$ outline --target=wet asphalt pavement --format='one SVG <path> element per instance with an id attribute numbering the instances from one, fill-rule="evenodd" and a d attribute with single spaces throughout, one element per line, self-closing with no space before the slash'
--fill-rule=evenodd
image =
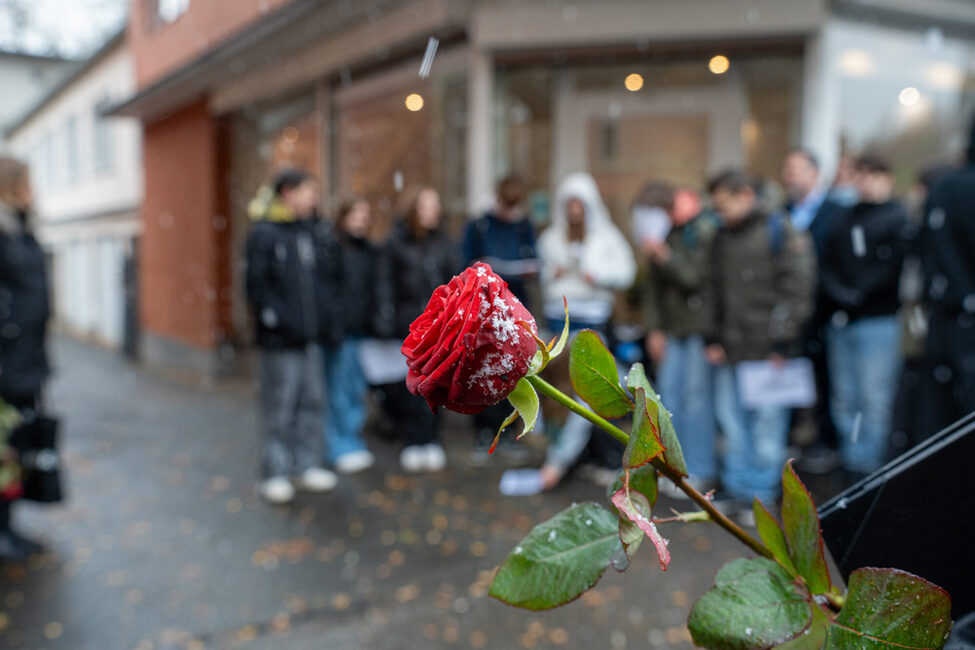
<path id="1" fill-rule="evenodd" d="M 649 543 L 644 545 L 625 575 L 609 569 L 595 588 L 573 603 L 549 612 L 528 612 L 510 607 L 486 596 L 492 572 L 530 528 L 576 501 L 603 500 L 604 489 L 573 476 L 548 495 L 524 498 L 501 497 L 497 485 L 503 466 L 473 469 L 466 463 L 472 437 L 465 420 L 451 415 L 443 428 L 450 466 L 440 474 L 405 476 L 397 465 L 398 446 L 378 437 L 369 437 L 378 465 L 364 474 L 342 477 L 336 490 L 323 495 L 302 495 L 288 507 L 265 505 L 254 493 L 257 451 L 256 410 L 252 387 L 240 381 L 207 386 L 146 373 L 113 353 L 59 338 L 52 346 L 58 373 L 51 387 L 51 402 L 63 419 L 62 443 L 67 469 L 68 502 L 57 506 L 17 505 L 14 519 L 23 531 L 45 539 L 52 551 L 27 565 L 0 568 L 0 647 L 77 650 L 416 648 L 692 648 L 685 626 L 689 605 L 708 588 L 716 568 L 743 550 L 728 536 L 709 524 L 663 526 L 674 559 L 667 573 L 661 571 Z M 657 513 L 679 504 L 661 497 Z"/>

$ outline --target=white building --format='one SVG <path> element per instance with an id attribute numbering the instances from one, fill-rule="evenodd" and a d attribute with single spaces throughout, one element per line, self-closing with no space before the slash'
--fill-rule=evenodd
<path id="1" fill-rule="evenodd" d="M 107 346 L 133 348 L 135 329 L 134 260 L 140 228 L 138 213 L 143 198 L 143 183 L 140 124 L 133 120 L 103 117 L 102 111 L 135 90 L 134 66 L 123 32 L 112 39 L 86 63 L 6 130 L 9 150 L 30 164 L 38 217 L 37 237 L 52 257 L 53 303 L 56 323 L 72 334 Z"/>
<path id="2" fill-rule="evenodd" d="M 79 63 L 55 57 L 39 56 L 13 52 L 0 51 L 0 88 L 3 92 L 0 104 L 0 132 L 12 124 L 53 88 L 59 84 L 77 67 Z M 0 151 L 4 148 L 3 135 L 0 134 Z"/>

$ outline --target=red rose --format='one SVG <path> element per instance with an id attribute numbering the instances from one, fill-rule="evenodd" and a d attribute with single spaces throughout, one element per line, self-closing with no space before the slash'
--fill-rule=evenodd
<path id="1" fill-rule="evenodd" d="M 411 393 L 424 397 L 434 412 L 440 406 L 465 414 L 477 413 L 505 398 L 526 373 L 537 348 L 536 341 L 518 322 L 525 321 L 536 334 L 537 328 L 533 317 L 487 264 L 477 263 L 435 290 L 424 312 L 410 325 L 410 333 L 401 348 L 409 368 L 406 383 Z"/>

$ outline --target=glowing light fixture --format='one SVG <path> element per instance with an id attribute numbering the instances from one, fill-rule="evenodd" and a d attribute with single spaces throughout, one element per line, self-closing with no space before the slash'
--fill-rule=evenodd
<path id="1" fill-rule="evenodd" d="M 629 91 L 634 92 L 638 91 L 644 86 L 644 80 L 641 74 L 636 73 L 632 73 L 627 75 L 624 81 L 625 88 Z"/>
<path id="2" fill-rule="evenodd" d="M 296 127 L 292 126 L 287 126 L 283 131 L 281 136 L 284 141 L 290 144 L 294 144 L 299 140 L 300 136 L 300 132 Z"/>
<path id="3" fill-rule="evenodd" d="M 420 94 L 412 93 L 405 98 L 405 105 L 408 110 L 414 112 L 420 111 L 424 105 L 424 99 Z"/>
<path id="4" fill-rule="evenodd" d="M 862 78 L 872 75 L 875 71 L 876 67 L 874 59 L 867 51 L 860 49 L 848 49 L 839 54 L 837 61 L 837 65 L 840 71 L 846 76 L 856 78 Z"/>
<path id="5" fill-rule="evenodd" d="M 912 106 L 918 103 L 921 98 L 921 94 L 917 88 L 909 86 L 901 90 L 898 96 L 898 99 L 901 105 L 906 106 Z"/>
<path id="6" fill-rule="evenodd" d="M 727 56 L 721 55 L 715 55 L 709 60 L 708 67 L 713 74 L 724 74 L 730 67 L 730 62 Z"/>

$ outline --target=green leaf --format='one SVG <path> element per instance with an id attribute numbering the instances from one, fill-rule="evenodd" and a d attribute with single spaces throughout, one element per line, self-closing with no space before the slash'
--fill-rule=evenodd
<path id="1" fill-rule="evenodd" d="M 936 649 L 944 646 L 951 628 L 951 599 L 943 589 L 924 579 L 906 572 L 895 569 L 861 568 L 851 573 L 845 605 L 829 629 L 827 650 L 911 648 L 916 649 Z"/>
<path id="2" fill-rule="evenodd" d="M 812 606 L 812 620 L 809 627 L 800 635 L 794 639 L 783 644 L 775 646 L 776 650 L 822 650 L 825 646 L 827 638 L 827 632 L 830 622 L 829 618 L 820 607 Z"/>
<path id="3" fill-rule="evenodd" d="M 637 388 L 634 392 L 636 399 L 632 431 L 623 455 L 623 466 L 630 468 L 640 467 L 664 453 L 665 449 L 660 439 L 658 424 L 658 408 L 655 402 L 647 401 L 644 388 Z"/>
<path id="4" fill-rule="evenodd" d="M 572 505 L 548 521 L 535 526 L 506 559 L 494 577 L 490 590 L 490 595 L 506 603 L 531 610 L 549 609 L 571 601 L 593 586 L 610 563 L 614 554 L 621 549 L 617 519 L 612 513 L 593 503 Z"/>
<path id="5" fill-rule="evenodd" d="M 808 628 L 812 619 L 812 605 L 797 591 L 795 583 L 783 567 L 766 558 L 737 559 L 723 566 L 716 575 L 714 586 L 699 599 L 690 613 L 688 624 L 694 644 L 716 650 L 756 650 L 768 648 L 794 638 Z"/>
<path id="6" fill-rule="evenodd" d="M 569 372 L 573 388 L 578 395 L 600 416 L 611 419 L 622 417 L 633 409 L 633 404 L 620 385 L 615 359 L 594 331 L 586 329 L 579 332 L 572 343 L 570 351 Z"/>
<path id="7" fill-rule="evenodd" d="M 627 380 L 627 387 L 635 394 L 637 389 L 642 388 L 646 396 L 648 413 L 652 414 L 656 411 L 659 436 L 661 442 L 665 448 L 663 459 L 666 465 L 675 472 L 682 476 L 688 476 L 686 464 L 678 437 L 671 420 L 670 414 L 653 388 L 647 378 L 642 364 L 636 363 L 631 367 Z"/>
<path id="8" fill-rule="evenodd" d="M 666 571 L 671 559 L 668 547 L 668 541 L 662 537 L 651 519 L 651 510 L 649 502 L 646 497 L 638 492 L 629 492 L 625 486 L 613 495 L 612 502 L 616 507 L 621 516 L 621 522 L 624 518 L 638 527 L 646 536 L 650 538 L 656 549 L 662 570 Z M 621 542 L 626 546 L 625 533 L 628 539 L 632 531 L 621 526 L 620 531 Z"/>
<path id="9" fill-rule="evenodd" d="M 828 568 L 825 560 L 823 543 L 818 515 L 811 496 L 794 471 L 791 460 L 784 465 L 782 477 L 783 492 L 782 511 L 782 519 L 790 550 L 790 556 L 797 571 L 804 579 L 811 593 L 820 594 L 828 592 L 832 586 Z"/>
<path id="10" fill-rule="evenodd" d="M 645 465 L 645 466 L 629 470 L 629 488 L 631 492 L 638 492 L 644 495 L 652 507 L 656 503 L 658 491 L 657 488 L 657 470 L 651 465 Z M 624 487 L 626 472 L 622 468 L 617 474 L 616 478 L 607 489 L 607 499 L 611 500 L 612 496 L 620 489 Z"/>
<path id="11" fill-rule="evenodd" d="M 762 540 L 772 553 L 776 560 L 793 576 L 799 575 L 790 556 L 787 542 L 783 530 L 779 523 L 764 506 L 759 499 L 755 498 L 753 505 L 753 510 L 756 522 L 756 527 Z"/>
<path id="12" fill-rule="evenodd" d="M 514 389 L 508 396 L 508 400 L 517 411 L 523 420 L 524 426 L 520 437 L 532 430 L 536 422 L 539 409 L 539 398 L 533 386 L 524 378 L 519 380 Z"/>

